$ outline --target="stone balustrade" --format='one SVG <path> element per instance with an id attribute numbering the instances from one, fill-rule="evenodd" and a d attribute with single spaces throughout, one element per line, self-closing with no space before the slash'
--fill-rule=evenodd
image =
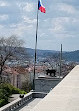
<path id="1" fill-rule="evenodd" d="M 33 98 L 38 98 L 36 97 L 41 98 L 45 97 L 46 93 L 36 92 L 29 92 L 28 94 L 24 95 L 24 98 L 19 98 L 4 106 L 0 108 L 0 111 L 14 111 L 20 107 L 27 102 Z"/>

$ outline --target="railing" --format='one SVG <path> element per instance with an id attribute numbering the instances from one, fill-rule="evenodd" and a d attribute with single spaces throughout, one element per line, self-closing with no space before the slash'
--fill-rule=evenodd
<path id="1" fill-rule="evenodd" d="M 33 97 L 33 92 L 31 92 L 29 93 L 23 96 L 25 97 L 21 99 L 22 98 L 19 98 L 8 104 L 0 108 L 0 111 L 14 111 L 25 103 L 32 99 Z"/>
<path id="2" fill-rule="evenodd" d="M 26 103 L 33 98 L 42 98 L 46 96 L 46 93 L 35 92 L 31 92 L 29 93 L 25 95 L 24 94 L 24 98 L 19 98 L 8 104 L 0 108 L 0 111 L 14 111 L 20 107 L 24 104 Z"/>

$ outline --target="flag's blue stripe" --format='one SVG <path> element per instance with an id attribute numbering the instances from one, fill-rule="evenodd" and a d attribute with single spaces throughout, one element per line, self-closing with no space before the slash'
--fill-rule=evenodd
<path id="1" fill-rule="evenodd" d="M 38 1 L 38 10 L 41 6 L 40 1 Z"/>

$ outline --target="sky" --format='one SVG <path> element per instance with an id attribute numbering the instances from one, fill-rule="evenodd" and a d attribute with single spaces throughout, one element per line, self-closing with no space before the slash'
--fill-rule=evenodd
<path id="1" fill-rule="evenodd" d="M 49 50 L 60 50 L 60 45 L 62 44 L 64 52 L 65 51 L 70 51 L 79 50 L 79 0 L 42 0 L 42 4 L 44 5 L 46 9 L 46 13 L 41 13 L 39 10 L 39 16 L 38 35 L 38 42 L 37 47 L 38 49 Z M 0 0 L 0 37 L 9 37 L 7 36 L 15 35 L 21 39 L 25 41 L 24 47 L 31 48 L 35 48 L 36 29 L 37 13 L 37 1 L 39 0 Z"/>

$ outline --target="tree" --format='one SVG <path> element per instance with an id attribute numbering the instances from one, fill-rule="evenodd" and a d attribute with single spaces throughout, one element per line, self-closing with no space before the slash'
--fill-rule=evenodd
<path id="1" fill-rule="evenodd" d="M 21 48 L 24 42 L 23 42 L 23 40 L 20 39 L 18 39 L 18 37 L 14 35 L 11 36 L 6 38 L 3 37 L 0 38 L 0 77 L 1 77 L 4 67 L 7 60 L 11 59 L 16 57 L 16 54 L 15 54 L 17 50 L 18 49 L 19 51 L 21 51 Z M 18 47 L 18 48 L 17 48 Z"/>
<path id="2" fill-rule="evenodd" d="M 21 89 L 27 92 L 29 92 L 32 88 L 32 84 L 28 81 L 27 80 L 24 82 L 22 82 L 22 88 Z"/>

